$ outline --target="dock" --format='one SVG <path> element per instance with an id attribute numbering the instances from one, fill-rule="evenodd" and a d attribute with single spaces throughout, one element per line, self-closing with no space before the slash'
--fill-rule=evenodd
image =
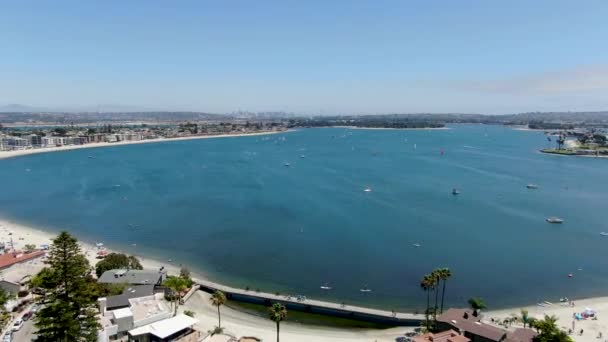
<path id="1" fill-rule="evenodd" d="M 424 314 L 419 314 L 396 312 L 364 307 L 323 301 L 312 299 L 299 300 L 295 296 L 283 295 L 279 295 L 251 290 L 239 289 L 206 280 L 197 279 L 196 282 L 200 286 L 200 290 L 207 292 L 212 293 L 218 290 L 224 293 L 229 300 L 264 305 L 269 306 L 273 303 L 277 302 L 283 304 L 290 310 L 313 313 L 356 320 L 375 323 L 397 326 L 419 326 L 424 319 Z"/>

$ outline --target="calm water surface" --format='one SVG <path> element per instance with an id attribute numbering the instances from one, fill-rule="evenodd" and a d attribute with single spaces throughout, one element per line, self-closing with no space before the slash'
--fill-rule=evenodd
<path id="1" fill-rule="evenodd" d="M 535 151 L 550 144 L 542 133 L 490 126 L 455 126 L 448 130 L 425 131 L 312 129 L 271 136 L 180 141 L 41 154 L 0 161 L 0 216 L 54 232 L 65 228 L 84 240 L 104 241 L 107 245 L 146 257 L 170 258 L 212 278 L 239 287 L 302 294 L 312 297 L 397 309 L 422 309 L 426 299 L 418 280 L 435 266 L 450 267 L 454 275 L 448 285 L 448 303 L 462 306 L 470 296 L 482 296 L 491 308 L 526 304 L 563 297 L 608 295 L 608 239 L 598 233 L 608 230 L 608 160 L 543 155 Z M 547 216 L 561 216 L 567 221 L 560 226 L 544 222 Z M 335 289 L 326 293 L 318 288 L 326 282 Z M 538 190 L 525 189 L 527 182 L 539 184 Z M 358 290 L 366 285 L 374 292 L 362 293 Z M 461 194 L 453 197 L 451 190 L 459 187 Z"/>

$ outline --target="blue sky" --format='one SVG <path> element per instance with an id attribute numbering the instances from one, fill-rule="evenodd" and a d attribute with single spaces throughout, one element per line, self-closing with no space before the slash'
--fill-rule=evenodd
<path id="1" fill-rule="evenodd" d="M 149 109 L 196 110 L 214 112 L 278 110 L 311 113 L 459 112 L 494 113 L 563 110 L 608 110 L 608 1 L 516 1 L 433 1 L 380 0 L 234 1 L 38 1 L 0 1 L 0 104 L 15 103 L 54 108 L 104 108 L 111 104 Z"/>

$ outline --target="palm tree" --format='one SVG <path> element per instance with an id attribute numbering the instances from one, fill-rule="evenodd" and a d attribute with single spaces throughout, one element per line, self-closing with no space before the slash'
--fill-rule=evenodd
<path id="1" fill-rule="evenodd" d="M 178 301 L 181 297 L 181 293 L 186 287 L 186 283 L 184 279 L 179 277 L 170 276 L 163 282 L 163 286 L 164 286 L 172 290 L 173 294 L 171 301 L 174 302 L 174 317 L 177 313 Z"/>
<path id="2" fill-rule="evenodd" d="M 473 314 L 474 316 L 478 316 L 478 311 L 482 309 L 485 309 L 486 307 L 485 302 L 484 304 L 483 299 L 474 297 L 468 300 L 468 302 L 471 307 L 474 311 Z"/>
<path id="3" fill-rule="evenodd" d="M 279 303 L 275 303 L 270 307 L 269 312 L 269 318 L 272 320 L 276 322 L 277 332 L 277 342 L 279 342 L 279 330 L 280 322 L 285 319 L 287 315 L 287 311 L 285 306 Z"/>
<path id="4" fill-rule="evenodd" d="M 444 268 L 440 269 L 440 275 L 441 279 L 443 282 L 443 286 L 441 300 L 441 308 L 440 313 L 443 313 L 444 302 L 446 285 L 447 280 L 453 275 L 449 269 L 450 268 Z"/>
<path id="5" fill-rule="evenodd" d="M 558 149 L 559 150 L 561 150 L 566 138 L 565 139 L 565 134 L 561 133 L 560 132 L 558 139 L 556 141 Z"/>
<path id="6" fill-rule="evenodd" d="M 536 337 L 540 341 L 551 341 L 562 342 L 573 341 L 565 332 L 560 330 L 556 324 L 557 320 L 556 316 L 551 316 L 545 315 L 544 320 L 536 320 L 533 325 L 540 334 Z"/>
<path id="7" fill-rule="evenodd" d="M 211 297 L 211 299 L 212 305 L 217 306 L 218 314 L 218 328 L 222 329 L 221 328 L 221 323 L 220 306 L 225 304 L 227 300 L 227 299 L 224 293 L 218 290 L 216 291 L 215 291 Z"/>
<path id="8" fill-rule="evenodd" d="M 427 331 L 429 328 L 429 314 L 430 298 L 430 294 L 431 284 L 428 275 L 425 275 L 421 281 L 420 283 L 420 287 L 427 293 L 427 303 L 425 311 L 426 323 Z"/>
<path id="9" fill-rule="evenodd" d="M 529 315 L 528 310 L 522 309 L 521 310 L 521 319 L 523 323 L 524 328 L 526 328 L 526 325 L 529 321 Z"/>
<path id="10" fill-rule="evenodd" d="M 433 311 L 433 315 L 434 321 L 436 321 L 438 306 L 439 283 L 441 280 L 441 269 L 436 269 L 432 271 L 430 275 L 433 279 L 433 283 L 435 292 L 435 302 Z"/>

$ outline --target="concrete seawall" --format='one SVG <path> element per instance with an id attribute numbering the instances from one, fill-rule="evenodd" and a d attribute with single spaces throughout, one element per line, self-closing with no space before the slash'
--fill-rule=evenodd
<path id="1" fill-rule="evenodd" d="M 234 288 L 208 281 L 204 281 L 198 280 L 197 282 L 200 286 L 200 290 L 211 293 L 219 290 L 225 293 L 228 299 L 236 301 L 264 305 L 269 306 L 273 303 L 278 302 L 286 306 L 289 310 L 313 313 L 362 321 L 398 326 L 419 326 L 424 319 L 424 315 L 418 314 L 394 312 L 364 307 L 347 305 L 310 299 L 302 301 L 292 297 L 284 296 L 278 296 L 274 294 Z"/>

